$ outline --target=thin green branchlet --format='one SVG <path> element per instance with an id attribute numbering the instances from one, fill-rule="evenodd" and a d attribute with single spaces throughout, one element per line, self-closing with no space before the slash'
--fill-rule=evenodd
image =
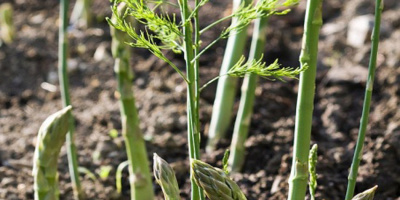
<path id="1" fill-rule="evenodd" d="M 363 107 L 358 136 L 355 150 L 348 178 L 348 183 L 346 195 L 345 200 L 350 200 L 353 196 L 355 188 L 359 165 L 362 158 L 362 152 L 367 128 L 370 109 L 371 100 L 373 91 L 373 87 L 375 75 L 377 59 L 379 40 L 380 27 L 381 19 L 381 14 L 383 10 L 383 0 L 376 0 L 375 11 L 375 22 L 374 27 L 371 38 L 372 42 L 371 53 L 369 63 L 367 83 L 365 90 L 365 93 Z"/>
<path id="2" fill-rule="evenodd" d="M 309 178 L 309 188 L 311 199 L 311 200 L 315 200 L 315 194 L 317 186 L 317 179 L 316 166 L 318 158 L 317 152 L 318 150 L 318 145 L 316 144 L 314 144 L 311 149 L 309 155 Z"/>
<path id="3" fill-rule="evenodd" d="M 34 177 L 34 196 L 35 200 L 59 199 L 58 176 L 57 168 L 58 164 L 58 159 L 61 148 L 66 139 L 66 135 L 69 129 L 69 125 L 71 122 L 71 106 L 68 106 L 63 109 L 53 114 L 46 119 L 41 126 L 38 132 L 38 134 L 33 163 L 33 168 L 32 172 Z"/>
<path id="4" fill-rule="evenodd" d="M 59 59 L 58 64 L 58 72 L 62 102 L 64 108 L 71 105 L 70 98 L 69 87 L 69 83 L 67 69 L 67 59 L 68 53 L 67 49 L 68 45 L 67 31 L 68 23 L 68 12 L 69 0 L 61 0 L 60 5 L 60 19 L 59 34 L 58 55 Z M 75 199 L 84 199 L 85 197 L 84 193 L 82 189 L 79 177 L 78 164 L 78 160 L 76 147 L 74 143 L 75 126 L 73 121 L 73 117 L 71 114 L 71 122 L 69 125 L 69 131 L 66 137 L 68 164 L 72 185 Z"/>
<path id="5" fill-rule="evenodd" d="M 308 0 L 307 5 L 306 14 L 304 24 L 304 31 L 302 48 L 299 60 L 302 68 L 307 67 L 308 69 L 300 73 L 300 80 L 297 101 L 295 125 L 294 137 L 293 154 L 291 173 L 289 179 L 289 191 L 288 200 L 304 200 L 306 194 L 308 178 L 308 165 L 309 149 L 311 137 L 312 120 L 314 104 L 315 87 L 315 83 L 317 67 L 318 43 L 319 39 L 319 31 L 322 25 L 322 0 Z"/>

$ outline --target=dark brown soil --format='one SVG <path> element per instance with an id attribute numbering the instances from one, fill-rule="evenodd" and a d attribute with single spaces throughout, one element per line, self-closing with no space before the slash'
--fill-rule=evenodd
<path id="1" fill-rule="evenodd" d="M 12 3 L 15 9 L 16 40 L 13 44 L 0 46 L 0 199 L 33 199 L 33 179 L 31 173 L 33 155 L 38 128 L 46 117 L 61 108 L 60 91 L 50 92 L 42 87 L 44 82 L 57 85 L 58 1 L 22 0 L 1 0 Z M 343 199 L 360 119 L 366 79 L 370 42 L 359 48 L 350 47 L 346 42 L 347 23 L 355 16 L 372 13 L 374 8 L 373 1 L 361 0 L 331 0 L 324 2 L 324 25 L 321 34 L 318 74 L 313 124 L 312 143 L 319 144 L 317 199 Z M 81 176 L 85 192 L 90 199 L 111 199 L 115 192 L 115 168 L 126 159 L 122 136 L 112 139 L 108 134 L 111 129 L 121 130 L 118 102 L 115 96 L 116 84 L 113 72 L 113 61 L 110 54 L 110 38 L 109 29 L 104 17 L 110 15 L 108 1 L 96 0 L 93 7 L 97 20 L 92 29 L 71 29 L 69 36 L 70 44 L 70 82 L 72 103 L 76 120 L 76 142 L 79 152 L 79 164 L 97 175 L 101 166 L 111 165 L 113 170 L 108 178 L 92 180 L 86 175 Z M 386 0 L 383 21 L 388 28 L 382 32 L 377 71 L 368 132 L 358 178 L 356 193 L 378 184 L 376 199 L 400 199 L 400 68 L 400 1 Z M 290 80 L 286 83 L 261 80 L 257 92 L 254 114 L 248 140 L 246 144 L 248 154 L 243 173 L 232 175 L 249 199 L 285 199 L 288 188 L 287 180 L 290 170 L 297 88 L 298 80 Z M 146 138 L 150 160 L 154 151 L 175 167 L 182 192 L 183 199 L 188 199 L 189 188 L 186 137 L 185 86 L 180 78 L 171 68 L 144 50 L 136 49 L 132 58 L 136 76 L 133 86 L 136 94 L 142 129 Z M 284 66 L 297 66 L 301 41 L 305 1 L 301 1 L 300 5 L 285 17 L 271 17 L 265 53 L 268 63 L 278 57 Z M 221 41 L 201 59 L 201 82 L 204 83 L 218 74 L 224 51 L 225 41 Z M 205 26 L 218 18 L 230 14 L 230 0 L 210 1 L 201 11 L 201 25 Z M 202 93 L 201 119 L 205 141 L 217 84 L 213 84 Z M 72 191 L 68 173 L 66 151 L 63 147 L 59 164 L 61 199 L 72 199 Z M 219 148 L 213 155 L 202 154 L 203 160 L 220 168 L 224 151 L 229 145 L 229 137 L 221 141 Z M 204 35 L 203 44 L 209 43 L 229 21 Z M 167 54 L 182 70 L 184 65 L 181 55 Z M 124 171 L 123 199 L 129 199 L 129 185 Z M 158 194 L 157 199 L 162 199 L 160 188 L 155 185 Z"/>

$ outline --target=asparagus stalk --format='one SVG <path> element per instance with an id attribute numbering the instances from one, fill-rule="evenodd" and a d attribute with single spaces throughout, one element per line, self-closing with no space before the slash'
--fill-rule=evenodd
<path id="1" fill-rule="evenodd" d="M 180 200 L 180 196 L 179 187 L 173 170 L 165 160 L 164 160 L 156 154 L 154 153 L 153 161 L 154 165 L 153 167 L 154 175 L 156 181 L 161 187 L 164 194 L 165 200 Z"/>
<path id="2" fill-rule="evenodd" d="M 189 19 L 190 13 L 188 4 L 188 0 L 178 0 L 179 4 L 181 13 L 182 21 L 188 23 L 184 23 L 183 30 L 184 36 L 184 55 L 186 63 L 186 68 L 187 76 L 186 74 L 187 84 L 187 105 L 188 137 L 188 141 L 190 160 L 195 159 L 200 159 L 200 135 L 199 126 L 200 128 L 199 119 L 199 111 L 198 107 L 199 93 L 198 70 L 199 72 L 198 57 L 193 64 L 192 61 L 195 57 L 198 50 L 195 51 L 194 46 L 198 45 L 198 38 L 196 38 L 195 43 L 193 43 L 192 36 L 193 32 L 198 37 L 199 29 L 198 25 L 194 26 L 194 30 L 192 31 L 192 24 Z M 199 188 L 195 181 L 191 178 L 191 199 L 193 200 L 204 199 L 203 191 Z M 198 18 L 197 13 L 193 18 Z M 191 173 L 191 177 L 194 175 Z"/>
<path id="3" fill-rule="evenodd" d="M 129 38 L 125 33 L 115 29 L 111 25 L 112 43 L 112 52 L 115 59 L 114 71 L 116 73 L 118 85 L 118 91 L 120 95 L 120 106 L 122 129 L 122 134 L 125 141 L 127 154 L 129 163 L 129 167 L 131 194 L 131 200 L 154 200 L 154 194 L 146 148 L 142 133 L 139 126 L 139 120 L 135 103 L 134 94 L 132 88 L 133 72 L 130 66 L 130 47 L 123 43 Z M 120 13 L 123 13 L 126 8 L 124 3 L 118 7 Z"/>
<path id="4" fill-rule="evenodd" d="M 68 44 L 67 37 L 67 33 L 68 19 L 67 15 L 68 11 L 69 0 L 61 0 L 60 9 L 60 18 L 61 23 L 59 29 L 59 41 L 58 54 L 59 58 L 58 67 L 58 72 L 60 85 L 61 95 L 64 108 L 70 105 L 69 85 L 67 70 L 67 48 Z M 73 120 L 73 116 L 71 114 L 71 121 L 72 121 L 69 125 L 69 130 L 66 141 L 67 145 L 67 150 L 69 170 L 71 178 L 75 199 L 84 199 L 84 194 L 82 190 L 79 178 L 78 166 L 78 162 L 77 157 L 76 148 L 74 144 L 74 135 L 75 129 Z"/>
<path id="5" fill-rule="evenodd" d="M 60 150 L 66 139 L 66 135 L 69 129 L 69 125 L 71 122 L 71 106 L 67 106 L 67 107 L 51 115 L 44 121 L 39 130 L 37 140 L 33 163 L 34 188 L 35 192 L 34 194 L 35 200 L 40 200 L 59 199 L 58 176 L 57 169 Z"/>
<path id="6" fill-rule="evenodd" d="M 374 187 L 363 192 L 353 197 L 352 200 L 373 200 L 374 198 L 375 192 L 377 188 L 377 186 L 374 186 Z"/>
<path id="7" fill-rule="evenodd" d="M 349 200 L 353 197 L 358 171 L 359 164 L 362 158 L 362 152 L 368 121 L 372 94 L 376 68 L 376 63 L 378 50 L 380 29 L 381 15 L 383 8 L 383 0 L 376 0 L 375 17 L 375 23 L 371 39 L 372 39 L 372 43 L 368 74 L 368 78 L 366 87 L 360 126 L 357 141 L 355 150 L 350 171 L 348 178 L 348 185 L 345 199 Z"/>
<path id="8" fill-rule="evenodd" d="M 91 0 L 77 0 L 73 9 L 70 20 L 71 24 L 80 24 L 84 27 L 88 27 L 91 25 L 92 21 L 92 14 L 90 10 L 91 2 L 92 4 Z"/>
<path id="9" fill-rule="evenodd" d="M 294 139 L 293 158 L 292 163 L 291 174 L 289 178 L 289 200 L 304 200 L 307 188 L 308 172 L 308 158 L 311 134 L 313 108 L 315 89 L 315 81 L 317 65 L 318 43 L 320 26 L 322 26 L 322 0 L 309 0 L 307 3 L 307 7 L 304 28 L 304 32 L 302 48 L 300 59 L 301 68 L 306 67 L 309 68 L 300 74 L 299 92 L 297 102 Z"/>
<path id="10" fill-rule="evenodd" d="M 251 118 L 253 111 L 253 106 L 254 102 L 256 85 L 259 77 L 255 74 L 249 73 L 251 74 L 246 74 L 245 78 L 244 78 L 241 90 L 242 91 L 239 108 L 237 116 L 235 123 L 231 146 L 230 148 L 231 154 L 229 161 L 229 165 L 232 171 L 236 172 L 240 171 L 244 162 L 245 154 L 245 149 L 244 144 L 246 140 L 248 134 L 249 128 L 251 122 Z M 259 18 L 255 20 L 250 53 L 249 57 L 248 62 L 255 60 L 259 60 L 262 56 L 265 44 L 266 38 L 266 34 L 267 24 L 268 18 Z"/>
<path id="11" fill-rule="evenodd" d="M 209 153 L 215 149 L 218 142 L 225 134 L 230 124 L 231 120 L 232 113 L 232 109 L 234 102 L 237 85 L 237 78 L 229 76 L 225 76 L 229 70 L 240 58 L 243 52 L 245 45 L 247 33 L 247 26 L 239 31 L 233 31 L 230 35 L 228 39 L 223 61 L 221 66 L 220 75 L 218 82 L 215 100 L 213 106 L 212 116 L 209 129 L 207 146 L 206 147 L 206 151 Z M 250 0 L 233 0 L 233 12 L 238 8 L 240 4 L 245 3 L 246 5 L 250 3 Z M 238 20 L 237 18 L 232 18 L 232 24 L 236 24 Z"/>
<path id="12" fill-rule="evenodd" d="M 210 200 L 246 200 L 246 197 L 235 182 L 231 180 L 225 172 L 217 168 L 215 168 L 208 164 L 198 160 L 192 160 L 192 171 L 193 169 L 194 178 L 197 183 L 204 191 L 207 196 Z"/>

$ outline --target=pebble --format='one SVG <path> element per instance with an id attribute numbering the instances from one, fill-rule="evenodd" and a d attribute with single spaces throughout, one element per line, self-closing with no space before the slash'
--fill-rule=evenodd
<path id="1" fill-rule="evenodd" d="M 348 27 L 347 38 L 347 44 L 356 48 L 361 47 L 364 45 L 373 28 L 374 16 L 372 15 L 361 15 L 363 16 L 358 16 L 350 20 Z"/>

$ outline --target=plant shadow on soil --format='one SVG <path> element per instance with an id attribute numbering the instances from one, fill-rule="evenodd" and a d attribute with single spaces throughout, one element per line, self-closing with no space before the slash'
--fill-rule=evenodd
<path id="1" fill-rule="evenodd" d="M 4 0 L 13 4 L 15 10 L 16 38 L 13 44 L 0 46 L 0 199 L 33 199 L 33 179 L 31 173 L 32 160 L 38 128 L 46 117 L 62 107 L 59 92 L 49 92 L 40 85 L 44 82 L 56 85 L 58 1 L 20 0 L 16 1 Z M 350 19 L 356 16 L 373 12 L 374 4 L 366 0 L 345 1 L 341 0 L 324 1 L 324 25 L 321 35 L 319 63 L 313 124 L 312 142 L 319 145 L 317 170 L 318 180 L 317 199 L 343 199 L 347 183 L 347 178 L 358 129 L 362 106 L 369 52 L 370 42 L 359 48 L 354 48 L 346 44 L 346 28 L 340 29 L 340 24 L 346 25 Z M 118 102 L 115 96 L 116 84 L 113 72 L 113 61 L 110 54 L 110 43 L 109 29 L 104 17 L 111 15 L 108 1 L 95 0 L 93 8 L 98 20 L 94 27 L 89 29 L 72 29 L 69 34 L 70 48 L 70 57 L 69 61 L 72 105 L 77 124 L 76 143 L 79 150 L 79 163 L 96 174 L 103 165 L 111 165 L 113 169 L 110 176 L 103 180 L 99 179 L 94 181 L 82 174 L 82 184 L 89 199 L 111 199 L 115 194 L 115 168 L 126 159 L 122 136 L 112 139 L 107 133 L 112 129 L 121 130 Z M 391 30 L 386 34 L 382 34 L 370 120 L 356 191 L 360 192 L 375 185 L 379 185 L 376 199 L 399 199 L 400 189 L 400 114 L 399 110 L 400 60 L 400 1 L 387 0 L 382 18 Z M 293 136 L 297 80 L 289 80 L 285 83 L 261 80 L 257 90 L 255 106 L 249 137 L 246 143 L 247 155 L 243 173 L 232 175 L 249 199 L 285 199 L 288 188 L 287 180 L 290 170 Z M 132 57 L 135 79 L 133 83 L 141 122 L 141 127 L 146 137 L 150 160 L 154 151 L 170 163 L 175 168 L 183 199 L 189 199 L 188 165 L 186 140 L 185 85 L 178 75 L 171 68 L 144 50 L 136 49 Z M 268 62 L 278 57 L 284 66 L 297 66 L 301 40 L 305 3 L 303 0 L 288 16 L 271 17 L 265 50 Z M 202 84 L 218 74 L 226 41 L 221 41 L 200 59 Z M 201 27 L 220 17 L 228 15 L 231 10 L 230 0 L 207 3 L 201 10 Z M 202 92 L 201 113 L 202 133 L 207 133 L 216 87 L 215 82 Z M 61 199 L 72 199 L 72 191 L 68 173 L 66 152 L 63 147 L 59 164 Z M 231 136 L 227 136 L 212 155 L 202 154 L 202 160 L 220 168 L 222 158 Z M 203 36 L 203 45 L 208 43 L 229 23 L 228 21 Z M 122 199 L 129 199 L 129 187 L 126 170 L 124 173 Z M 181 55 L 166 54 L 183 70 L 184 64 Z M 155 184 L 158 199 L 162 199 L 161 189 Z M 337 31 L 326 31 L 328 25 Z M 207 138 L 203 134 L 202 148 Z M 98 54 L 97 59 L 93 59 L 93 54 Z"/>

